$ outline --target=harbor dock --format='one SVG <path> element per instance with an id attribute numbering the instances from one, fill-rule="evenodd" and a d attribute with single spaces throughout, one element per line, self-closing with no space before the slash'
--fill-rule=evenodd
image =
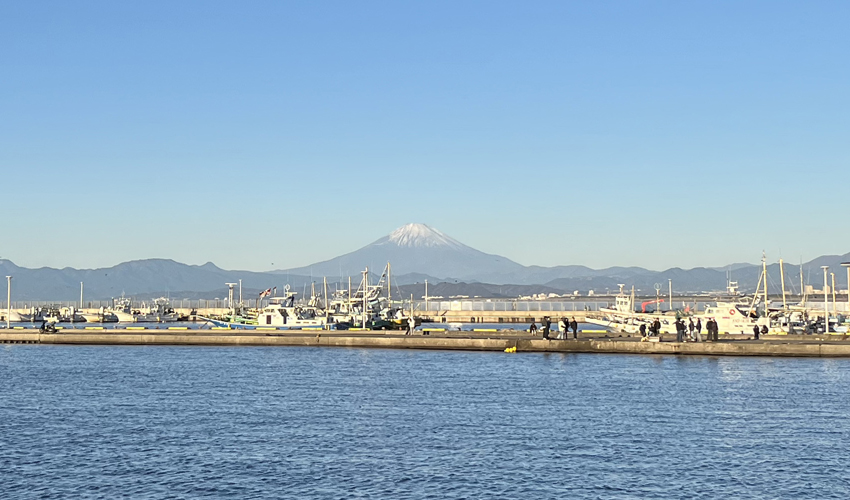
<path id="1" fill-rule="evenodd" d="M 675 336 L 663 338 L 661 342 L 642 342 L 636 337 L 611 337 L 599 332 L 588 334 L 581 332 L 579 340 L 550 340 L 529 336 L 525 331 L 505 330 L 493 332 L 434 332 L 429 335 L 416 334 L 410 336 L 397 333 L 334 331 L 304 331 L 170 330 L 114 330 L 92 331 L 75 330 L 57 333 L 40 333 L 36 330 L 0 330 L 0 344 L 144 345 L 334 347 L 412 349 L 484 351 L 539 353 L 590 353 L 667 355 L 818 357 L 850 357 L 850 337 L 843 335 L 811 336 L 767 335 L 757 342 L 740 335 L 722 335 L 719 342 L 674 342 Z"/>

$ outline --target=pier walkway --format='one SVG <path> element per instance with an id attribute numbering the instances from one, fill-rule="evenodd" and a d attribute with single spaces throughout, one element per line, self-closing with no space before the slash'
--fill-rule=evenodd
<path id="1" fill-rule="evenodd" d="M 678 343 L 665 337 L 662 342 L 643 342 L 633 337 L 607 337 L 599 333 L 576 340 L 545 340 L 539 337 L 531 337 L 524 331 L 506 330 L 495 332 L 440 332 L 425 336 L 420 333 L 410 336 L 397 333 L 330 331 L 307 332 L 289 331 L 266 332 L 229 330 L 225 331 L 197 330 L 169 331 L 109 330 L 101 331 L 71 331 L 53 334 L 41 334 L 36 330 L 0 330 L 0 343 L 13 344 L 155 345 L 240 346 L 291 346 L 463 350 L 553 353 L 597 353 L 738 356 L 839 357 L 850 357 L 850 338 L 843 336 L 767 336 L 761 341 L 750 340 L 745 336 L 721 336 L 720 342 Z"/>

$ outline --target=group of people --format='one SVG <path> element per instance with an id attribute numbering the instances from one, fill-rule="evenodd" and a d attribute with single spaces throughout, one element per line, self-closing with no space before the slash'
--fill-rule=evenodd
<path id="1" fill-rule="evenodd" d="M 566 340 L 569 334 L 569 330 L 572 329 L 573 333 L 573 338 L 577 340 L 578 323 L 574 317 L 570 319 L 565 317 L 558 322 L 562 333 L 560 337 L 561 340 Z M 542 337 L 547 340 L 550 339 L 551 327 L 551 320 L 548 316 L 543 318 L 540 329 L 542 333 Z M 533 321 L 528 331 L 534 336 L 538 330 L 537 324 Z"/>
<path id="2" fill-rule="evenodd" d="M 758 325 L 754 325 L 753 330 L 754 337 L 755 341 L 760 339 L 760 334 L 767 334 L 769 330 L 767 326 L 763 324 L 760 328 Z"/>
<path id="3" fill-rule="evenodd" d="M 674 324 L 677 334 L 677 342 L 684 342 L 686 333 L 690 341 L 703 342 L 702 331 L 703 327 L 701 318 L 697 318 L 696 324 L 691 317 L 686 325 L 683 318 L 677 318 Z M 641 324 L 639 330 L 641 337 L 645 338 L 648 336 L 659 336 L 661 332 L 661 323 L 657 317 L 647 328 L 647 324 Z M 717 323 L 713 318 L 709 318 L 705 325 L 708 341 L 715 341 L 719 340 Z"/>

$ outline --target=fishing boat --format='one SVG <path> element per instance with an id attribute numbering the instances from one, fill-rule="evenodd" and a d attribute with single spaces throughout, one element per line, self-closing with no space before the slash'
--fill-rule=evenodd
<path id="1" fill-rule="evenodd" d="M 131 304 L 129 300 L 123 298 L 117 299 L 113 308 L 108 311 L 116 316 L 119 322 L 144 322 L 161 323 L 176 322 L 178 319 L 178 315 L 171 306 L 168 298 L 162 297 L 153 300 L 150 304 L 142 303 L 142 306 L 136 310 L 131 308 Z"/>
<path id="2" fill-rule="evenodd" d="M 600 308 L 597 313 L 588 314 L 585 322 L 605 327 L 610 330 L 622 333 L 633 334 L 639 333 L 641 325 L 645 325 L 647 330 L 657 319 L 661 326 L 660 333 L 676 333 L 675 321 L 677 319 L 675 315 L 667 315 L 657 312 L 651 313 L 635 311 L 635 293 L 633 288 L 630 294 L 625 294 L 623 290 L 624 285 L 620 285 L 620 292 L 615 298 L 614 308 Z"/>
<path id="3" fill-rule="evenodd" d="M 324 327 L 327 323 L 328 313 L 314 304 L 300 305 L 295 303 L 296 292 L 287 292 L 284 297 L 276 297 L 269 299 L 269 304 L 260 311 L 257 317 L 257 325 L 285 328 Z"/>
<path id="4" fill-rule="evenodd" d="M 119 317 L 104 307 L 100 307 L 99 310 L 91 311 L 80 311 L 80 315 L 84 318 L 86 322 L 95 323 L 110 323 L 119 322 Z"/>
<path id="5" fill-rule="evenodd" d="M 373 330 L 400 330 L 407 329 L 412 311 L 407 311 L 402 307 L 396 306 L 391 299 L 390 290 L 391 286 L 391 268 L 389 262 L 375 285 L 370 284 L 370 274 L 368 268 L 361 272 L 362 278 L 356 290 L 352 290 L 350 280 L 348 289 L 340 289 L 335 292 L 328 305 L 328 323 L 333 324 L 336 329 L 343 330 L 354 328 L 363 328 Z M 418 327 L 421 323 L 421 318 L 414 318 L 414 324 Z M 386 288 L 387 294 L 383 295 Z"/>
<path id="6" fill-rule="evenodd" d="M 255 319 L 248 315 L 244 316 L 235 312 L 221 318 L 209 317 L 198 317 L 218 327 L 222 327 L 234 329 L 253 329 L 259 327 L 270 327 L 282 329 L 323 328 L 328 324 L 326 311 L 317 304 L 317 298 L 313 297 L 307 304 L 299 304 L 296 299 L 297 292 L 290 292 L 287 287 L 284 297 L 273 297 L 269 299 L 269 303 L 259 311 Z"/>

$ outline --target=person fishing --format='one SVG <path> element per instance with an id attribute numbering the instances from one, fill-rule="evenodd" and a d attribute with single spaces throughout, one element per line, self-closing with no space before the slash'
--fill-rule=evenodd
<path id="1" fill-rule="evenodd" d="M 538 328 L 535 322 L 532 322 L 532 323 L 529 328 L 529 332 L 533 335 L 536 335 Z"/>

